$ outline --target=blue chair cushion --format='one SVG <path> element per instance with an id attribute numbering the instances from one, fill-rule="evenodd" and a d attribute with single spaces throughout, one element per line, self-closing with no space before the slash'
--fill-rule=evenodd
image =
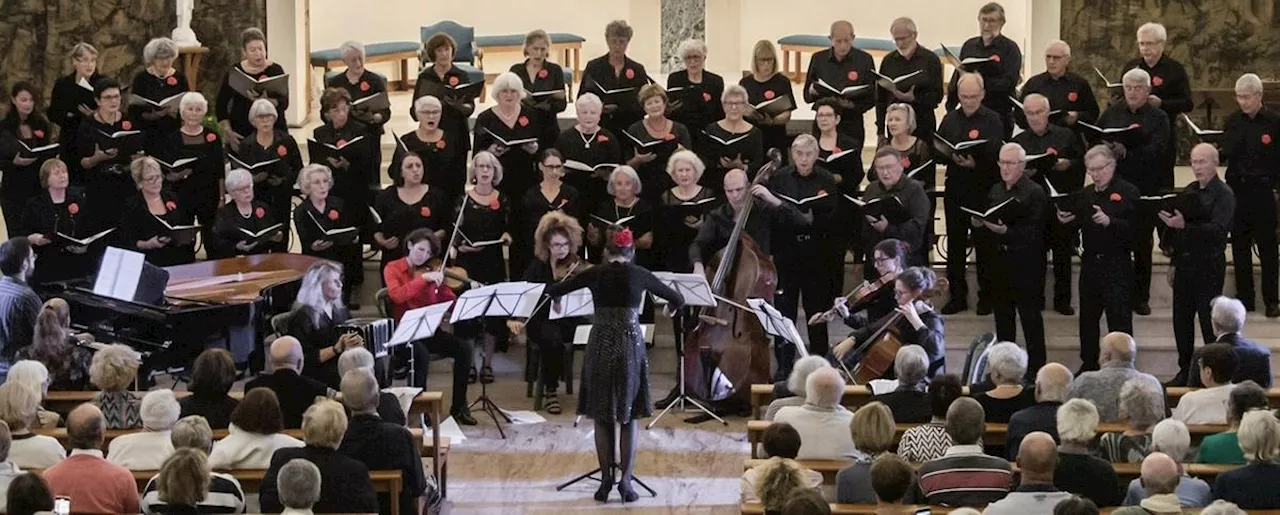
<path id="1" fill-rule="evenodd" d="M 830 46 L 830 40 L 828 36 L 822 35 L 810 35 L 799 34 L 797 35 L 790 35 L 779 39 L 778 43 L 784 45 L 793 45 L 819 47 L 826 47 Z M 873 38 L 855 38 L 854 46 L 865 51 L 892 51 L 896 48 L 892 40 Z"/>
<path id="2" fill-rule="evenodd" d="M 433 35 L 442 32 L 448 34 L 454 41 L 457 46 L 454 60 L 459 62 L 474 63 L 475 57 L 474 51 L 475 37 L 475 27 L 467 27 L 450 20 L 445 20 L 435 24 L 420 27 L 420 35 L 424 45 Z"/>
<path id="3" fill-rule="evenodd" d="M 478 47 L 508 46 L 523 46 L 525 37 L 525 34 L 507 34 L 505 35 L 499 35 L 477 36 L 474 41 Z M 550 33 L 549 36 L 553 44 L 564 43 L 580 43 L 585 42 L 585 38 L 572 33 Z"/>
<path id="4" fill-rule="evenodd" d="M 961 47 L 952 45 L 945 45 L 946 49 L 950 51 L 953 55 L 959 56 L 961 51 Z M 942 46 L 941 46 L 933 50 L 938 56 L 942 56 L 943 54 Z"/>
<path id="5" fill-rule="evenodd" d="M 574 76 L 573 71 L 570 67 L 566 66 L 562 66 L 562 72 L 564 79 L 565 84 L 572 84 Z"/>
<path id="6" fill-rule="evenodd" d="M 410 41 L 400 41 L 398 42 L 384 42 L 365 45 L 365 50 L 366 56 L 377 56 L 411 51 L 415 52 L 421 50 L 421 43 Z M 342 57 L 338 48 L 328 49 L 312 51 L 310 55 L 310 61 L 313 66 L 323 66 L 329 62 L 341 60 Z"/>
<path id="7" fill-rule="evenodd" d="M 473 83 L 479 81 L 483 81 L 485 78 L 483 70 L 470 64 L 459 62 L 455 62 L 454 65 L 467 74 L 468 79 L 468 83 Z"/>

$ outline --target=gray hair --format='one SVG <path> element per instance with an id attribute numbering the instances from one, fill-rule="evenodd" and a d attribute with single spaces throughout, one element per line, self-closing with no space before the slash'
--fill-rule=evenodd
<path id="1" fill-rule="evenodd" d="M 607 183 L 607 193 L 611 196 L 615 195 L 615 189 L 613 185 L 614 176 L 621 174 L 629 178 L 635 186 L 635 194 L 638 195 L 642 192 L 643 185 L 639 176 L 634 168 L 627 165 L 615 167 L 609 175 Z"/>
<path id="2" fill-rule="evenodd" d="M 1100 417 L 1095 405 L 1087 399 L 1077 398 L 1068 401 L 1060 406 L 1056 413 L 1056 426 L 1061 442 L 1085 443 L 1086 444 L 1092 440 L 1096 434 Z"/>
<path id="3" fill-rule="evenodd" d="M 201 450 L 207 453 L 211 452 L 213 441 L 212 430 L 206 418 L 199 415 L 190 415 L 180 419 L 173 425 L 170 440 L 175 449 L 180 448 L 192 448 Z"/>
<path id="4" fill-rule="evenodd" d="M 143 59 L 144 63 L 149 64 L 156 60 L 177 58 L 179 51 L 179 47 L 172 39 L 165 37 L 151 39 L 144 47 L 143 52 Z"/>
<path id="5" fill-rule="evenodd" d="M 355 414 L 376 412 L 379 404 L 379 390 L 377 381 L 371 370 L 361 368 L 349 371 L 343 374 L 340 385 L 343 404 Z"/>
<path id="6" fill-rule="evenodd" d="M 1240 332 L 1246 321 L 1247 313 L 1241 301 L 1230 297 L 1220 296 L 1211 300 L 1211 318 L 1213 327 L 1216 333 L 1222 334 Z"/>
<path id="7" fill-rule="evenodd" d="M 613 20 L 606 25 L 605 32 L 606 39 L 613 37 L 621 37 L 629 40 L 633 38 L 633 30 L 626 20 Z"/>
<path id="8" fill-rule="evenodd" d="M 667 162 L 666 169 L 667 174 L 674 177 L 675 170 L 677 164 L 683 161 L 691 165 L 694 170 L 694 182 L 698 181 L 702 177 L 706 167 L 701 158 L 696 154 L 689 150 L 679 150 L 671 155 Z"/>
<path id="9" fill-rule="evenodd" d="M 0 462 L 4 461 L 8 461 L 12 440 L 11 432 L 7 424 L 2 420 L 0 420 Z"/>
<path id="10" fill-rule="evenodd" d="M 12 365 L 8 374 L 5 382 L 12 382 L 25 385 L 31 388 L 38 394 L 42 396 L 47 393 L 49 382 L 49 373 L 47 367 L 39 361 L 27 359 L 18 361 Z"/>
<path id="11" fill-rule="evenodd" d="M 297 184 L 299 189 L 303 195 L 309 194 L 311 186 L 315 179 L 312 177 L 318 174 L 327 176 L 332 184 L 333 176 L 331 169 L 327 166 L 317 163 L 312 163 L 303 167 L 298 173 Z"/>
<path id="12" fill-rule="evenodd" d="M 94 46 L 86 42 L 77 42 L 72 48 L 69 55 L 70 59 L 78 59 L 89 53 L 94 56 L 99 56 L 99 51 Z"/>
<path id="13" fill-rule="evenodd" d="M 1113 152 L 1107 145 L 1099 144 L 1090 148 L 1085 154 L 1083 159 L 1086 163 L 1091 160 L 1100 158 L 1108 161 L 1112 164 L 1115 164 L 1116 160 Z"/>
<path id="14" fill-rule="evenodd" d="M 744 87 L 738 84 L 728 84 L 725 88 L 720 97 L 722 103 L 733 97 L 737 97 L 743 99 L 745 102 L 750 96 Z"/>
<path id="15" fill-rule="evenodd" d="M 474 152 L 471 165 L 467 171 L 467 182 L 474 182 L 475 178 L 475 166 L 483 160 L 493 167 L 494 173 L 492 182 L 495 187 L 502 182 L 503 176 L 503 167 L 501 162 L 493 153 L 486 151 Z"/>
<path id="16" fill-rule="evenodd" d="M 294 458 L 281 467 L 277 479 L 277 488 L 280 502 L 285 508 L 308 510 L 319 500 L 321 488 L 321 475 L 317 466 L 308 460 L 300 458 Z M 333 487 L 338 485 L 328 485 Z"/>
<path id="17" fill-rule="evenodd" d="M 1185 423 L 1178 419 L 1168 418 L 1156 424 L 1152 431 L 1151 440 L 1151 450 L 1165 453 L 1177 462 L 1181 463 L 1185 460 L 1191 441 L 1189 430 Z"/>
<path id="18" fill-rule="evenodd" d="M 373 370 L 375 365 L 375 358 L 365 347 L 356 347 L 343 352 L 338 359 L 338 369 L 339 375 L 345 377 L 348 372 L 361 369 L 369 370 Z"/>
<path id="19" fill-rule="evenodd" d="M 1043 102 L 1046 110 L 1050 107 L 1050 103 L 1048 99 L 1043 95 L 1039 93 L 1032 93 L 1025 96 L 1022 101 L 1024 106 L 1028 105 L 1032 102 Z"/>
<path id="20" fill-rule="evenodd" d="M 843 396 L 845 383 L 833 368 L 824 368 L 813 371 L 806 379 L 805 396 L 806 404 L 813 404 L 819 406 L 831 407 L 838 406 Z"/>
<path id="21" fill-rule="evenodd" d="M 1277 448 L 1280 444 L 1280 429 L 1274 416 L 1269 410 L 1256 410 L 1245 413 L 1237 432 L 1240 447 L 1246 460 L 1251 463 L 1269 463 L 1277 456 Z"/>
<path id="22" fill-rule="evenodd" d="M 999 153 L 1002 154 L 1007 150 L 1012 149 L 1017 151 L 1018 161 L 1025 161 L 1027 154 L 1025 149 L 1020 144 L 1009 142 L 1011 143 L 1006 143 L 1001 146 Z"/>
<path id="23" fill-rule="evenodd" d="M 889 105 L 886 110 L 886 114 L 895 111 L 904 113 L 907 123 L 907 133 L 914 133 L 917 128 L 917 122 L 914 107 L 907 103 L 898 102 Z"/>
<path id="24" fill-rule="evenodd" d="M 957 90 L 966 80 L 971 81 L 976 81 L 979 88 L 985 90 L 985 80 L 981 74 L 974 72 L 962 72 L 957 81 Z"/>
<path id="25" fill-rule="evenodd" d="M 816 151 L 820 149 L 818 141 L 813 135 L 806 133 L 797 136 L 793 141 L 790 147 L 792 151 L 798 150 L 804 148 Z"/>
<path id="26" fill-rule="evenodd" d="M 1200 511 L 1200 515 L 1245 515 L 1247 512 L 1243 510 L 1236 504 L 1222 499 L 1217 499 Z"/>
<path id="27" fill-rule="evenodd" d="M 1167 30 L 1162 24 L 1154 22 L 1148 22 L 1139 27 L 1136 32 L 1136 36 L 1140 38 L 1143 33 L 1148 33 L 1155 37 L 1158 42 L 1163 42 L 1167 41 Z"/>
<path id="28" fill-rule="evenodd" d="M 521 100 L 527 96 L 522 82 L 518 75 L 513 72 L 508 71 L 500 74 L 495 78 L 491 87 L 491 97 L 495 102 L 499 100 L 499 96 L 502 92 L 509 91 L 516 91 L 520 93 Z"/>
<path id="29" fill-rule="evenodd" d="M 894 370 L 900 385 L 911 386 L 922 384 L 925 380 L 929 364 L 927 354 L 921 345 L 903 345 L 896 354 L 894 361 Z"/>
<path id="30" fill-rule="evenodd" d="M 1129 70 L 1122 76 L 1122 84 L 1134 84 L 1149 87 L 1151 86 L 1151 79 L 1149 73 L 1139 68 L 1134 68 Z"/>
<path id="31" fill-rule="evenodd" d="M 955 445 L 968 445 L 978 443 L 982 437 L 985 430 L 985 410 L 979 402 L 971 397 L 958 397 L 948 408 L 944 425 L 945 430 Z"/>
<path id="32" fill-rule="evenodd" d="M 337 449 L 342 441 L 348 425 L 348 419 L 342 405 L 335 401 L 326 399 L 318 401 L 310 406 L 304 413 L 302 422 L 303 440 L 308 445 L 332 449 Z"/>
<path id="33" fill-rule="evenodd" d="M 142 398 L 139 411 L 144 427 L 150 430 L 157 431 L 170 430 L 181 415 L 181 408 L 173 391 L 169 389 L 160 389 L 149 392 Z"/>
<path id="34" fill-rule="evenodd" d="M 1059 39 L 1051 42 L 1046 46 L 1046 52 L 1051 48 L 1055 46 L 1060 46 L 1063 48 L 1065 57 L 1071 57 L 1071 48 L 1069 44 L 1063 40 Z"/>
<path id="35" fill-rule="evenodd" d="M 253 181 L 252 174 L 245 169 L 237 168 L 229 171 L 224 180 L 224 184 L 225 190 L 229 192 L 238 189 L 247 185 L 252 185 Z"/>
<path id="36" fill-rule="evenodd" d="M 1163 392 L 1146 380 L 1138 379 L 1130 379 L 1123 384 L 1119 393 L 1119 407 L 1131 428 L 1146 431 L 1164 417 Z"/>
<path id="37" fill-rule="evenodd" d="M 252 120 L 262 116 L 278 117 L 277 107 L 268 100 L 264 98 L 259 98 L 252 103 L 249 112 L 249 119 Z"/>
<path id="38" fill-rule="evenodd" d="M 683 59 L 687 58 L 690 54 L 701 54 L 704 58 L 707 54 L 707 46 L 704 41 L 697 39 L 686 39 L 679 44 L 676 55 Z"/>
<path id="39" fill-rule="evenodd" d="M 891 22 L 890 31 L 899 26 L 904 26 L 913 34 L 918 34 L 918 30 L 916 24 L 912 18 L 908 17 L 898 17 Z"/>
<path id="40" fill-rule="evenodd" d="M 338 48 L 340 58 L 341 57 L 345 57 L 348 52 L 355 51 L 362 57 L 366 56 L 365 48 L 363 44 L 357 41 L 352 40 L 342 43 Z"/>
<path id="41" fill-rule="evenodd" d="M 594 107 L 598 110 L 603 110 L 603 104 L 600 98 L 593 93 L 584 93 L 575 100 L 575 106 L 577 110 L 581 110 L 585 107 Z"/>
<path id="42" fill-rule="evenodd" d="M 998 342 L 987 350 L 988 372 L 994 384 L 1019 383 L 1026 372 L 1028 357 L 1026 352 L 1014 342 Z"/>
<path id="43" fill-rule="evenodd" d="M 432 95 L 426 95 L 421 97 L 420 97 L 413 102 L 414 113 L 420 113 L 426 110 L 427 107 L 434 107 L 439 110 L 443 108 L 441 101 L 436 97 Z"/>
<path id="44" fill-rule="evenodd" d="M 1245 73 L 1238 78 L 1233 89 L 1238 90 L 1246 90 L 1251 93 L 1258 94 L 1262 94 L 1264 91 L 1263 83 L 1258 75 L 1253 73 Z"/>
<path id="45" fill-rule="evenodd" d="M 824 357 L 811 355 L 798 360 L 793 364 L 791 373 L 788 377 L 786 384 L 789 391 L 796 395 L 803 396 L 806 392 L 807 380 L 810 374 L 817 370 L 830 367 L 830 365 Z"/>
<path id="46" fill-rule="evenodd" d="M 191 106 L 199 106 L 200 110 L 206 113 L 208 112 L 208 102 L 201 92 L 186 92 L 180 100 L 179 103 L 180 110 L 184 110 Z"/>

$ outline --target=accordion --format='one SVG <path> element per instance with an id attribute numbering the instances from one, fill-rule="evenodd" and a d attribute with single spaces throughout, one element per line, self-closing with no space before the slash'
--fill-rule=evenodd
<path id="1" fill-rule="evenodd" d="M 355 333 L 362 337 L 368 351 L 372 353 L 375 359 L 387 356 L 386 344 L 391 340 L 394 328 L 394 320 L 389 318 L 371 318 L 353 318 L 337 326 L 339 331 L 345 334 Z"/>

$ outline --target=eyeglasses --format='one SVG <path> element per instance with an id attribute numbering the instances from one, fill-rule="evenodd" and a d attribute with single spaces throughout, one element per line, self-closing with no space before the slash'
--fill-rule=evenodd
<path id="1" fill-rule="evenodd" d="M 543 168 L 555 170 L 556 169 L 560 169 L 564 168 L 564 164 L 543 164 L 542 166 Z"/>
<path id="2" fill-rule="evenodd" d="M 1002 166 L 1013 166 L 1024 163 L 1020 160 L 1002 160 L 1004 159 L 998 161 L 998 164 Z"/>
<path id="3" fill-rule="evenodd" d="M 123 97 L 119 94 L 105 94 L 99 97 L 99 98 L 103 100 L 118 100 L 122 98 Z"/>
<path id="4" fill-rule="evenodd" d="M 570 247 L 570 243 L 566 242 L 553 242 L 548 245 L 552 248 L 568 248 Z"/>
<path id="5" fill-rule="evenodd" d="M 746 105 L 746 102 L 742 101 L 726 101 L 721 103 L 725 107 L 742 107 Z"/>

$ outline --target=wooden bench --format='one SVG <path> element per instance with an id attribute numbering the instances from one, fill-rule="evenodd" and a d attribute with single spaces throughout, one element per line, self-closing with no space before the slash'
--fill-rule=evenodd
<path id="1" fill-rule="evenodd" d="M 825 484 L 835 485 L 836 476 L 839 471 L 853 464 L 853 460 L 796 460 L 799 464 L 809 469 L 822 473 Z M 1185 464 L 1187 474 L 1204 480 L 1212 486 L 1219 474 L 1235 469 L 1240 465 L 1202 464 L 1190 464 Z M 1121 482 L 1121 487 L 1126 486 L 1128 482 L 1140 476 L 1141 463 L 1112 463 L 1113 468 Z M 746 459 L 744 463 L 744 471 L 765 463 L 766 459 Z M 1017 465 L 1013 463 L 1014 471 L 1017 472 Z M 918 468 L 918 463 L 911 464 Z"/>
<path id="2" fill-rule="evenodd" d="M 839 504 L 831 503 L 830 508 L 832 515 L 874 515 L 878 506 L 873 504 Z M 763 506 L 758 503 L 748 503 L 740 505 L 740 513 L 744 515 L 761 515 L 765 513 Z M 928 509 L 934 514 L 947 514 L 956 509 L 952 507 L 920 505 L 914 509 Z M 1280 510 L 1249 510 L 1250 515 L 1280 515 Z M 1109 514 L 1118 508 L 1100 508 L 1100 514 Z M 1190 509 L 1189 513 L 1199 513 L 1199 509 Z M 903 506 L 904 510 L 911 507 Z M 981 511 L 982 507 L 977 507 Z"/>

